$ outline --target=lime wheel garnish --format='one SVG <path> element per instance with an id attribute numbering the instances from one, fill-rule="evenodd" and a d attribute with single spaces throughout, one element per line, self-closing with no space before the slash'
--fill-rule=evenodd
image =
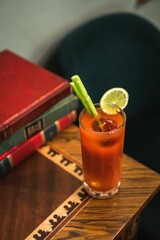
<path id="1" fill-rule="evenodd" d="M 110 89 L 106 92 L 105 92 L 100 100 L 100 106 L 105 113 L 110 114 L 117 114 L 117 113 L 121 108 L 122 110 L 127 106 L 129 98 L 128 92 L 125 89 L 116 87 L 118 88 L 114 88 Z"/>

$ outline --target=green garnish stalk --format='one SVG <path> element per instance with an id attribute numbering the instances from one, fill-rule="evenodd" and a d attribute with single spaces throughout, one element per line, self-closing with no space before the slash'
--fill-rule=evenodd
<path id="1" fill-rule="evenodd" d="M 74 90 L 76 94 L 79 98 L 89 114 L 95 116 L 98 114 L 98 113 L 90 97 L 87 92 L 87 91 L 82 82 L 79 76 L 77 75 L 75 75 L 71 77 L 72 82 L 70 83 Z"/>
<path id="2" fill-rule="evenodd" d="M 103 128 L 103 127 L 99 119 L 97 110 L 96 109 L 90 97 L 79 76 L 77 75 L 75 75 L 71 77 L 72 82 L 70 84 L 72 87 L 74 91 L 78 97 L 80 99 L 86 110 L 90 115 L 95 116 L 100 128 L 101 128 L 102 132 L 104 131 Z"/>

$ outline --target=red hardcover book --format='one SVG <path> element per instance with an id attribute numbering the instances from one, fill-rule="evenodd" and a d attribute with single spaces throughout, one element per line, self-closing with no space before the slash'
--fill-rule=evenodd
<path id="1" fill-rule="evenodd" d="M 71 88 L 69 82 L 63 78 L 21 57 L 14 53 L 9 50 L 5 50 L 0 53 L 0 141 L 4 140 L 10 136 L 16 131 L 40 115 L 47 110 L 56 103 L 71 93 Z"/>
<path id="2" fill-rule="evenodd" d="M 22 143 L 14 147 L 10 150 L 0 156 L 0 177 L 1 177 L 5 174 L 12 168 L 21 163 L 24 159 L 30 155 L 37 149 L 43 145 L 46 142 L 52 139 L 57 133 L 62 131 L 76 120 L 77 116 L 77 112 L 76 111 L 72 111 L 72 112 L 63 117 L 56 121 L 48 127 L 43 130 L 32 137 L 26 140 Z"/>

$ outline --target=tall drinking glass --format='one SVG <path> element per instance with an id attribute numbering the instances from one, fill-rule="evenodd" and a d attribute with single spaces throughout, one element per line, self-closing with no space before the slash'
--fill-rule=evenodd
<path id="1" fill-rule="evenodd" d="M 89 115 L 85 109 L 80 113 L 79 120 L 80 135 L 81 139 L 82 158 L 83 172 L 84 182 L 84 186 L 87 192 L 91 195 L 96 198 L 110 198 L 118 192 L 121 181 L 121 176 L 122 162 L 124 141 L 126 120 L 125 112 L 121 110 L 114 115 L 108 115 L 102 111 L 98 103 L 95 106 L 98 112 L 98 119 L 94 116 Z"/>

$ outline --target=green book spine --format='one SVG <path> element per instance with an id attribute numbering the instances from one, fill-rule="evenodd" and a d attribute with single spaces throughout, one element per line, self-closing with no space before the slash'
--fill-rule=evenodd
<path id="1" fill-rule="evenodd" d="M 74 110 L 77 110 L 78 106 L 78 99 L 74 94 L 70 94 L 70 95 L 66 97 L 48 110 L 43 114 L 22 128 L 21 128 L 8 138 L 1 142 L 0 147 L 0 155 L 4 153 L 12 148 L 17 145 L 23 142 L 36 134 L 41 131 L 45 128 L 52 124 L 57 120 L 70 113 Z"/>

